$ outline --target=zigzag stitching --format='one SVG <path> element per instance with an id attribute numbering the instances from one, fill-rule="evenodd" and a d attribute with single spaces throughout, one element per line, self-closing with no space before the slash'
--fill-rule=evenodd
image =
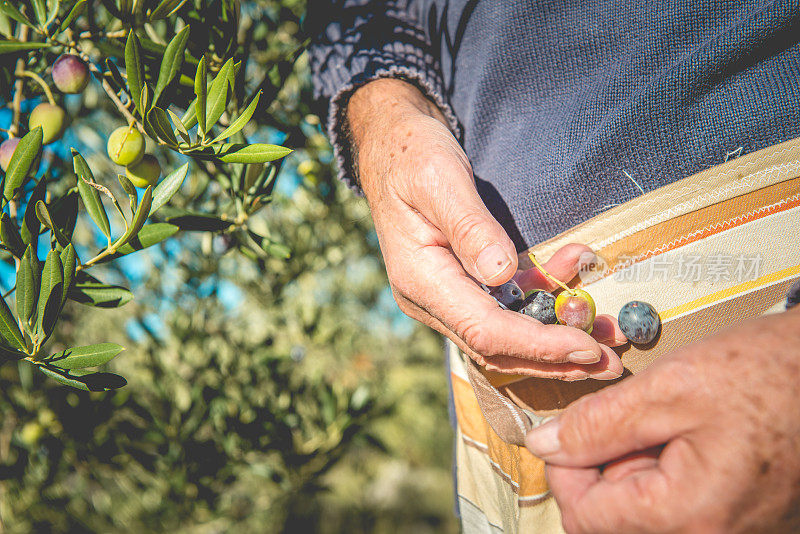
<path id="1" fill-rule="evenodd" d="M 681 215 L 711 200 L 717 200 L 729 194 L 749 188 L 756 183 L 776 174 L 782 174 L 788 171 L 795 171 L 800 170 L 800 160 L 771 167 L 755 173 L 735 184 L 729 184 L 694 199 L 669 208 L 596 244 L 595 247 L 599 249 L 606 247 L 623 238 L 633 234 L 646 228 L 675 216 Z M 652 198 L 640 204 L 641 205 L 674 196 L 691 188 L 687 186 L 669 196 Z M 638 204 L 617 215 L 620 217 L 638 207 Z M 595 224 L 600 224 L 607 221 L 599 221 Z"/>
<path id="2" fill-rule="evenodd" d="M 732 227 L 739 226 L 736 223 L 742 224 L 750 219 L 763 212 L 770 212 L 775 211 L 781 206 L 796 200 L 800 200 L 800 193 L 788 197 L 768 206 L 764 206 L 750 212 L 736 216 L 730 219 L 721 222 L 713 223 L 692 232 L 679 237 L 667 243 L 653 249 L 649 249 L 634 257 L 619 263 L 613 268 L 608 271 L 607 275 L 613 274 L 636 263 L 676 248 L 682 243 L 689 242 L 692 238 L 702 234 L 710 230 L 723 230 L 727 227 Z"/>

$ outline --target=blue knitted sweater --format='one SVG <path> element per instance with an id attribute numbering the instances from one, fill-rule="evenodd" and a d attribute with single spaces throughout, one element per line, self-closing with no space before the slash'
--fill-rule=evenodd
<path id="1" fill-rule="evenodd" d="M 800 0 L 742 0 L 647 2 L 640 0 L 565 0 L 561 1 L 503 0 L 310 0 L 308 28 L 314 40 L 310 50 L 316 96 L 328 106 L 328 127 L 344 179 L 353 182 L 349 151 L 342 133 L 342 109 L 352 91 L 373 78 L 398 75 L 417 84 L 445 113 L 471 161 L 481 196 L 521 250 L 580 223 L 615 204 L 732 158 L 800 135 Z"/>

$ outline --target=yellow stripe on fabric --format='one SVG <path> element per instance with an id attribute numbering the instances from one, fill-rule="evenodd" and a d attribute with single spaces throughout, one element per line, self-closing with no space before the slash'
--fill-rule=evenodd
<path id="1" fill-rule="evenodd" d="M 705 296 L 675 307 L 660 313 L 661 320 L 665 322 L 679 316 L 718 302 L 732 296 L 735 296 L 742 293 L 759 288 L 774 282 L 778 282 L 800 273 L 800 265 L 796 265 L 758 278 L 754 280 L 742 283 Z"/>

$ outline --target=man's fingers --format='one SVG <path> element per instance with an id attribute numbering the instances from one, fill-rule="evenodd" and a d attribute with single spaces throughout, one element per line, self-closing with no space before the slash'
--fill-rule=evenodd
<path id="1" fill-rule="evenodd" d="M 566 245 L 558 250 L 543 266 L 552 276 L 565 283 L 573 279 L 578 273 L 586 258 L 593 258 L 594 254 L 588 246 L 576 243 Z M 551 292 L 560 286 L 547 277 L 536 267 L 519 272 L 513 277 L 523 291 L 529 291 L 533 289 L 543 289 Z"/>
<path id="2" fill-rule="evenodd" d="M 652 468 L 639 470 L 617 481 L 611 481 L 604 477 L 597 468 L 574 468 L 548 465 L 546 469 L 547 480 L 561 511 L 564 529 L 570 534 L 610 534 L 641 533 L 668 530 L 666 511 L 673 512 L 674 500 L 669 499 L 670 489 L 669 482 L 660 469 Z"/>
<path id="3" fill-rule="evenodd" d="M 593 325 L 593 329 L 591 335 L 594 338 L 600 343 L 613 347 L 622 345 L 627 343 L 627 339 L 619 327 L 617 319 L 609 315 L 603 314 L 596 317 Z"/>
<path id="4" fill-rule="evenodd" d="M 443 233 L 450 246 L 467 272 L 481 282 L 490 286 L 496 286 L 508 281 L 517 270 L 517 256 L 515 246 L 503 228 L 493 217 L 478 194 L 468 166 L 450 158 L 447 165 L 432 165 L 426 172 L 424 178 L 427 182 L 422 195 L 413 195 L 409 204 Z"/>
<path id="5" fill-rule="evenodd" d="M 658 462 L 658 458 L 663 448 L 661 447 L 651 447 L 651 448 L 626 455 L 626 456 L 608 463 L 602 468 L 602 475 L 605 480 L 612 482 L 618 481 L 639 471 L 656 468 Z"/>
<path id="6" fill-rule="evenodd" d="M 532 453 L 555 465 L 578 467 L 598 466 L 631 453 L 666 443 L 669 439 L 692 427 L 694 414 L 692 392 L 685 379 L 686 371 L 673 364 L 657 366 L 603 390 L 583 397 L 571 405 L 557 418 L 529 432 L 525 443 Z"/>

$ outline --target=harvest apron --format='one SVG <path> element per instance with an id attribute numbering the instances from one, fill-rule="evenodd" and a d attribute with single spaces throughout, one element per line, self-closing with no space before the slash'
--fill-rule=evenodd
<path id="1" fill-rule="evenodd" d="M 737 322 L 766 313 L 784 311 L 788 288 L 800 275 L 800 137 L 727 162 L 648 193 L 609 210 L 531 249 L 543 262 L 566 243 L 585 243 L 599 255 L 601 268 L 595 277 L 582 285 L 594 297 L 598 312 L 616 316 L 621 307 L 633 299 L 651 303 L 659 312 L 662 322 L 661 336 L 649 347 L 639 348 L 626 345 L 619 349 L 626 371 L 635 374 L 662 355 Z M 449 342 L 447 351 L 456 434 L 455 473 L 459 513 L 464 533 L 562 533 L 560 514 L 544 478 L 544 463 L 522 446 L 526 431 L 554 415 L 581 396 L 613 383 L 600 381 L 565 382 L 485 371 Z M 526 253 L 520 254 L 520 270 L 532 267 Z"/>

